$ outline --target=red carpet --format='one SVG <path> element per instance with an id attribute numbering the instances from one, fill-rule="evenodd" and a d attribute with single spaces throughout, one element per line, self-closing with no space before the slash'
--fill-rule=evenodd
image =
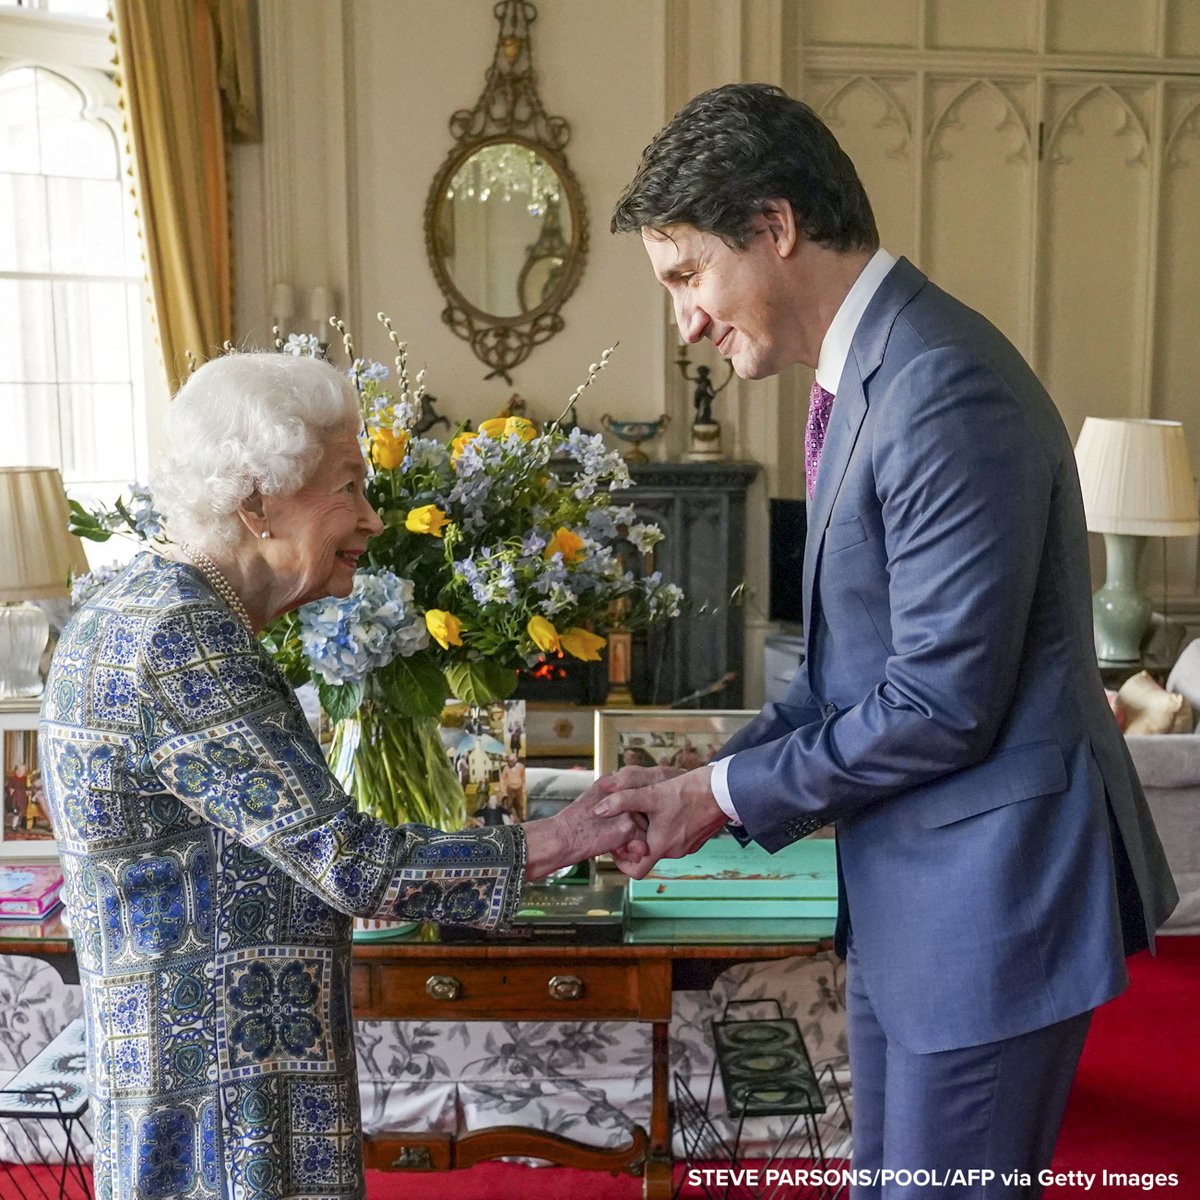
<path id="1" fill-rule="evenodd" d="M 1054 1172 L 1097 1174 L 1090 1192 L 1070 1177 L 1045 1189 L 1045 1200 L 1145 1200 L 1150 1195 L 1195 1200 L 1200 1192 L 1200 937 L 1163 937 L 1156 959 L 1145 952 L 1129 960 L 1130 989 L 1096 1013 L 1069 1104 L 1053 1165 Z M 573 1196 L 588 1200 L 639 1200 L 642 1188 L 638 1180 L 591 1172 L 488 1163 L 458 1173 L 394 1175 L 368 1171 L 369 1200 L 562 1200 Z M 1178 1184 L 1152 1183 L 1148 1186 L 1103 1186 L 1100 1171 L 1141 1175 L 1176 1174 Z M 683 1196 L 699 1194 L 685 1188 Z"/>
<path id="2" fill-rule="evenodd" d="M 1200 937 L 1160 939 L 1157 959 L 1143 953 L 1130 960 L 1131 985 L 1128 991 L 1096 1014 L 1068 1108 L 1052 1169 L 1065 1178 L 1045 1191 L 1046 1200 L 1143 1200 L 1150 1195 L 1190 1200 L 1200 1196 L 1200 999 Z M 510 1164 L 489 1163 L 455 1173 L 368 1173 L 368 1200 L 639 1200 L 640 1180 L 560 1168 L 528 1168 Z M 0 1164 L 0 1200 L 57 1195 L 57 1189 L 44 1177 L 45 1193 L 30 1191 L 28 1179 L 15 1180 Z M 1115 1172 L 1139 1177 L 1139 1183 L 1119 1187 L 1110 1180 Z M 1089 1191 L 1070 1172 L 1097 1176 Z M 1148 1177 L 1175 1174 L 1178 1183 Z M 684 1197 L 699 1194 L 685 1187 Z M 1110 1173 L 1107 1185 L 1100 1173 Z"/>
<path id="3" fill-rule="evenodd" d="M 1102 1200 L 1131 1200 L 1152 1195 L 1200 1198 L 1200 1015 L 1200 937 L 1166 937 L 1159 939 L 1156 959 L 1144 952 L 1129 961 L 1131 984 L 1125 993 L 1096 1012 L 1069 1103 L 1054 1162 L 1057 1172 L 1082 1171 L 1098 1176 L 1090 1194 Z M 1158 1179 L 1147 1186 L 1103 1186 L 1102 1171 L 1149 1176 L 1173 1173 L 1179 1177 L 1176 1186 Z M 1073 1200 L 1086 1194 L 1077 1183 L 1048 1187 L 1046 1200 Z"/>

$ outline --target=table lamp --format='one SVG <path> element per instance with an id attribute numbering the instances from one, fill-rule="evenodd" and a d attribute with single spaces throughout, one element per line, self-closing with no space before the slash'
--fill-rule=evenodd
<path id="1" fill-rule="evenodd" d="M 1106 553 L 1106 580 L 1093 597 L 1096 654 L 1101 666 L 1137 666 L 1141 660 L 1141 647 L 1150 625 L 1150 600 L 1137 588 L 1140 562 L 1147 537 L 1184 536 L 1200 533 L 1200 513 L 1184 430 L 1179 422 L 1144 419 L 1106 419 L 1086 417 L 1075 448 L 1088 530 L 1104 534 Z"/>
<path id="2" fill-rule="evenodd" d="M 39 696 L 43 688 L 38 666 L 50 634 L 48 617 L 28 600 L 67 597 L 69 572 L 84 573 L 88 568 L 80 539 L 68 532 L 68 506 L 59 470 L 47 467 L 0 467 L 0 701 Z"/>

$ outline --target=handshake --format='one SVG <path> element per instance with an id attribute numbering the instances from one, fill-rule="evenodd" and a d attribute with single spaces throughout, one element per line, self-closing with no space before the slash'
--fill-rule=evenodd
<path id="1" fill-rule="evenodd" d="M 596 781 L 589 789 L 554 817 L 526 823 L 527 879 L 538 879 L 569 865 L 600 854 L 611 853 L 618 867 L 631 878 L 644 878 L 661 858 L 680 857 L 693 852 L 726 824 L 726 817 L 714 798 L 710 785 L 711 765 L 688 771 L 667 767 L 625 767 Z"/>

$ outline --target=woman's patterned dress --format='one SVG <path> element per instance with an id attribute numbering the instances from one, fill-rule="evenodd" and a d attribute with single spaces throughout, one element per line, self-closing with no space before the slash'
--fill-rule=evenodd
<path id="1" fill-rule="evenodd" d="M 524 840 L 519 826 L 444 835 L 418 825 L 396 830 L 359 813 L 331 776 L 292 690 L 265 652 L 192 567 L 144 554 L 74 617 L 57 647 L 43 701 L 41 751 L 46 791 L 65 876 L 64 894 L 83 982 L 96 1147 L 95 1176 L 98 1200 L 357 1198 L 365 1194 L 349 983 L 352 914 L 495 926 L 515 911 L 524 869 Z"/>

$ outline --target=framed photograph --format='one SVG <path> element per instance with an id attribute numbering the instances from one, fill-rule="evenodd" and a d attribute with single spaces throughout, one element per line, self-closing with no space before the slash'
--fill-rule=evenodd
<path id="1" fill-rule="evenodd" d="M 457 701 L 448 702 L 441 715 L 441 739 L 467 796 L 468 827 L 509 824 L 526 820 L 526 709 L 524 700 L 507 700 L 484 706 L 473 706 Z"/>
<path id="2" fill-rule="evenodd" d="M 759 710 L 696 710 L 640 708 L 598 709 L 595 719 L 595 757 L 597 773 L 606 774 L 624 765 L 649 766 L 662 765 L 693 769 L 710 761 L 730 737 L 757 716 Z"/>
<path id="3" fill-rule="evenodd" d="M 36 705 L 0 706 L 0 777 L 3 794 L 0 810 L 0 858 L 24 858 L 52 860 L 57 856 L 45 798 L 39 758 L 37 729 L 39 713 Z"/>

